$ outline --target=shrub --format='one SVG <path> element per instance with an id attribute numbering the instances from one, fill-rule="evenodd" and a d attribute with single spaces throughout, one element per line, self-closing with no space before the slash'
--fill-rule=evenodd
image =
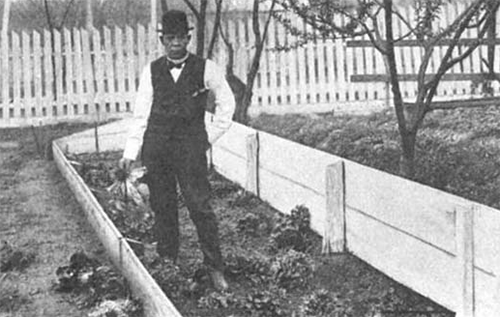
<path id="1" fill-rule="evenodd" d="M 290 215 L 285 215 L 279 218 L 274 228 L 271 233 L 271 247 L 278 249 L 291 249 L 302 252 L 306 251 L 307 248 L 310 247 L 309 243 L 311 240 L 313 232 L 310 229 L 310 212 L 305 206 L 299 205 L 292 210 Z"/>
<path id="2" fill-rule="evenodd" d="M 252 316 L 265 317 L 279 317 L 285 315 L 279 301 L 279 293 L 271 291 L 255 291 L 247 296 L 245 307 L 252 312 Z"/>
<path id="3" fill-rule="evenodd" d="M 306 284 L 312 276 L 314 271 L 313 262 L 311 258 L 305 253 L 289 250 L 288 252 L 276 258 L 271 265 L 271 272 L 273 281 L 280 287 L 287 289 L 290 289 L 294 287 L 300 287 Z"/>

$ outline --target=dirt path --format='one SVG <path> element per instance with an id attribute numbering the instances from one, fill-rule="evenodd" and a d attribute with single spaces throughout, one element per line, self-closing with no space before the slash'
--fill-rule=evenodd
<path id="1" fill-rule="evenodd" d="M 35 254 L 34 261 L 24 270 L 13 270 L 0 273 L 0 317 L 15 316 L 29 317 L 50 316 L 87 316 L 88 310 L 79 308 L 69 295 L 56 292 L 53 287 L 57 279 L 55 272 L 59 266 L 67 265 L 71 254 L 80 250 L 105 262 L 103 249 L 83 215 L 78 204 L 57 169 L 54 162 L 43 159 L 37 149 L 42 147 L 39 139 L 37 147 L 32 134 L 22 130 L 0 130 L 0 239 L 18 248 Z"/>

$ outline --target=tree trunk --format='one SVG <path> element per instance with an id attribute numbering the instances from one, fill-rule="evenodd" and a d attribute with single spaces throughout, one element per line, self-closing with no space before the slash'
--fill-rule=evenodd
<path id="1" fill-rule="evenodd" d="M 202 0 L 200 5 L 200 9 L 199 14 L 197 21 L 197 40 L 196 51 L 197 55 L 201 57 L 204 56 L 205 50 L 205 36 L 206 18 L 206 14 L 208 2 L 208 0 Z"/>
<path id="2" fill-rule="evenodd" d="M 415 176 L 415 155 L 416 135 L 417 135 L 416 131 L 408 131 L 401 135 L 402 152 L 400 159 L 400 173 L 409 179 L 413 179 Z"/>
<path id="3" fill-rule="evenodd" d="M 93 27 L 93 21 L 92 4 L 92 0 L 86 0 L 86 28 L 89 32 Z"/>
<path id="4" fill-rule="evenodd" d="M 238 77 L 231 73 L 226 76 L 227 79 L 235 98 L 236 106 L 235 113 L 233 117 L 234 120 L 241 123 L 248 123 L 248 118 L 247 114 L 248 106 L 244 106 L 251 104 L 245 101 L 245 97 L 246 97 L 245 93 L 247 92 L 246 86 Z"/>
<path id="5" fill-rule="evenodd" d="M 213 23 L 213 28 L 211 37 L 207 51 L 207 58 L 212 59 L 215 46 L 216 42 L 218 38 L 221 19 L 222 5 L 222 1 L 224 0 L 216 0 L 216 11 Z"/>
<path id="6" fill-rule="evenodd" d="M 168 11 L 168 7 L 167 0 L 162 0 L 160 1 L 161 5 L 162 13 L 166 13 L 164 12 Z"/>

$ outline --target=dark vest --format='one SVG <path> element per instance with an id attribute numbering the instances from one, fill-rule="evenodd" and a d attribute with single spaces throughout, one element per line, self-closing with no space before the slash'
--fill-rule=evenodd
<path id="1" fill-rule="evenodd" d="M 151 71 L 153 90 L 153 101 L 145 136 L 159 136 L 168 139 L 176 139 L 195 138 L 206 142 L 207 138 L 204 121 L 207 98 L 207 92 L 204 87 L 204 82 L 205 60 L 194 55 L 190 54 L 177 81 L 175 83 L 167 65 L 166 57 L 162 57 L 156 60 L 151 63 Z"/>

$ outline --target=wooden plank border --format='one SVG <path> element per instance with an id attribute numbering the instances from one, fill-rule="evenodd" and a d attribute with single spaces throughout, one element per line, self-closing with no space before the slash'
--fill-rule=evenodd
<path id="1" fill-rule="evenodd" d="M 58 144 L 58 140 L 52 143 L 52 148 L 54 159 L 59 170 L 68 183 L 76 198 L 82 207 L 88 220 L 94 229 L 114 264 L 122 273 L 129 282 L 134 295 L 141 299 L 144 305 L 145 311 L 147 317 L 183 317 L 174 306 L 142 264 L 124 238 L 106 214 L 90 190 L 65 157 Z"/>

